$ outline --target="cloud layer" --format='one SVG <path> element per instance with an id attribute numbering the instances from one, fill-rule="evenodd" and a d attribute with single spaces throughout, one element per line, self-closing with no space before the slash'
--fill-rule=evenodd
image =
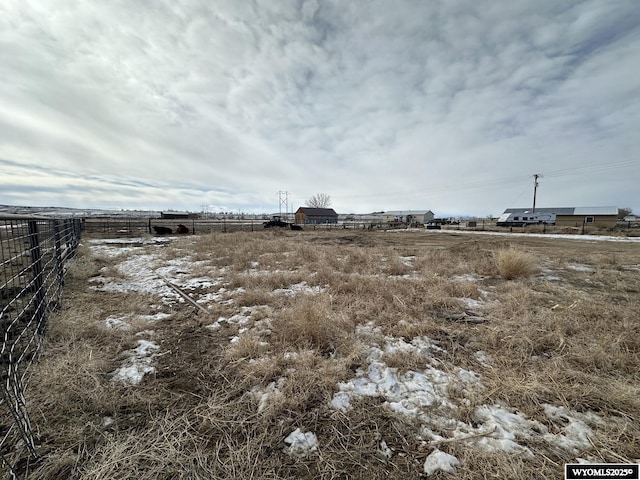
<path id="1" fill-rule="evenodd" d="M 290 208 L 295 209 L 317 191 L 329 194 L 337 211 L 344 213 L 399 209 L 430 209 L 439 214 L 498 215 L 504 208 L 530 205 L 534 173 L 544 174 L 538 193 L 538 206 L 626 205 L 640 211 L 638 184 L 640 177 L 640 77 L 636 73 L 640 49 L 640 12 L 635 1 L 518 1 L 514 2 L 382 0 L 326 1 L 181 1 L 59 2 L 8 0 L 0 8 L 0 203 L 109 208 L 198 209 L 211 204 L 234 211 L 278 211 L 278 191 L 290 191 Z"/>

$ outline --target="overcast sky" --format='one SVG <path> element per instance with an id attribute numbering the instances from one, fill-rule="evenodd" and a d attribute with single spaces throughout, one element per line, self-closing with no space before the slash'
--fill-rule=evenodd
<path id="1" fill-rule="evenodd" d="M 295 210 L 315 193 L 327 193 L 338 213 L 427 208 L 439 215 L 498 215 L 506 208 L 532 205 L 534 174 L 541 174 L 536 206 L 628 206 L 640 214 L 640 3 L 636 0 L 560 1 L 466 0 L 131 0 L 97 1 L 49 0 L 1 0 L 0 5 L 0 204 L 90 208 L 203 210 L 263 213 L 279 211 L 279 192 L 288 192 L 288 210 Z"/>

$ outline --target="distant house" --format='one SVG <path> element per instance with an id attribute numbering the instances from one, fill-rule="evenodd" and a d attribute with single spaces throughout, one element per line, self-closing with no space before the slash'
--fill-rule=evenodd
<path id="1" fill-rule="evenodd" d="M 322 208 L 300 207 L 295 214 L 295 224 L 335 224 L 338 220 L 338 214 L 331 208 Z"/>
<path id="2" fill-rule="evenodd" d="M 400 211 L 387 211 L 380 214 L 384 222 L 392 222 L 409 223 L 407 224 L 415 223 L 426 224 L 431 222 L 435 217 L 434 213 L 430 210 L 402 210 Z"/>
<path id="3" fill-rule="evenodd" d="M 611 206 L 606 207 L 550 207 L 536 208 L 535 212 L 530 208 L 512 208 L 506 209 L 497 222 L 497 226 L 507 226 L 511 225 L 518 226 L 543 223 L 553 224 L 561 226 L 571 226 L 578 227 L 582 225 L 604 227 L 614 227 L 617 222 L 618 208 Z"/>

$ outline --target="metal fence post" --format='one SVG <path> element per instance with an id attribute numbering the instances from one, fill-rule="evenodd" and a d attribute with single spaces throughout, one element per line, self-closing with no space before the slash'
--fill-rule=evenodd
<path id="1" fill-rule="evenodd" d="M 62 257 L 61 246 L 60 229 L 58 220 L 53 220 L 54 239 L 55 245 L 56 274 L 58 284 L 61 288 L 64 284 L 64 277 Z"/>
<path id="2" fill-rule="evenodd" d="M 45 300 L 43 288 L 41 255 L 40 244 L 38 236 L 37 220 L 30 220 L 28 223 L 29 241 L 32 264 L 31 266 L 33 278 L 32 286 L 35 302 L 35 317 L 37 324 L 37 329 L 38 333 L 43 333 L 45 326 Z"/>

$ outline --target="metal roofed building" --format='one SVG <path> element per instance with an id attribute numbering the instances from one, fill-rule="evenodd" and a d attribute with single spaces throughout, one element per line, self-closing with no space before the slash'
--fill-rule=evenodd
<path id="1" fill-rule="evenodd" d="M 598 206 L 596 207 L 544 207 L 535 209 L 535 214 L 544 214 L 555 215 L 555 224 L 561 226 L 567 226 L 578 227 L 584 225 L 588 225 L 600 227 L 614 227 L 617 222 L 618 208 L 614 206 Z M 510 208 L 505 210 L 504 214 L 523 215 L 532 214 L 533 212 L 531 208 Z"/>

